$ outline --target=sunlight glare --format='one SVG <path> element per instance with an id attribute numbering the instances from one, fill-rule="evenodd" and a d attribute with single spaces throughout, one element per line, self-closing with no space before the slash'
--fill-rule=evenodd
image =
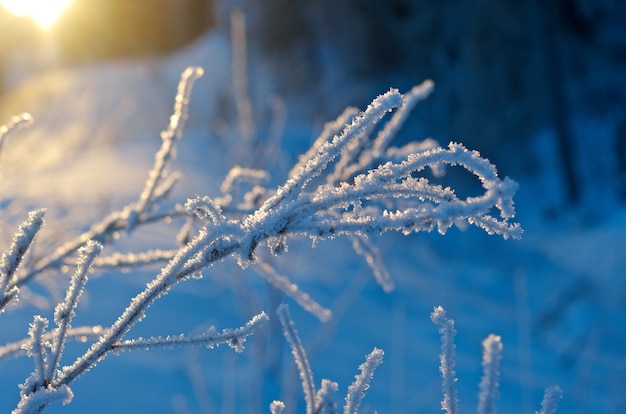
<path id="1" fill-rule="evenodd" d="M 35 21 L 40 26 L 45 29 L 49 29 L 69 6 L 72 0 L 0 0 L 0 4 L 10 12 L 15 15 L 29 17 Z"/>

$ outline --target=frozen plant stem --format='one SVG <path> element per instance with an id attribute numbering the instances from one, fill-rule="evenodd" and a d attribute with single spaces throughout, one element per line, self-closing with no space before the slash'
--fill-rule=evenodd
<path id="1" fill-rule="evenodd" d="M 43 224 L 44 220 L 45 210 L 39 209 L 29 213 L 28 219 L 20 225 L 17 232 L 14 236 L 12 243 L 9 249 L 3 253 L 0 259 L 0 312 L 4 309 L 6 305 L 17 297 L 18 291 L 18 287 L 9 283 L 13 278 L 23 260 L 26 253 Z"/>
<path id="2" fill-rule="evenodd" d="M 557 386 L 550 386 L 545 389 L 544 397 L 541 404 L 541 410 L 536 414 L 554 414 L 557 410 L 558 403 L 561 399 L 563 395 L 563 391 Z"/>
<path id="3" fill-rule="evenodd" d="M 33 322 L 30 326 L 29 333 L 29 339 L 30 339 L 27 350 L 28 356 L 32 357 L 34 361 L 35 367 L 33 374 L 30 380 L 31 383 L 30 388 L 34 390 L 44 385 L 45 381 L 45 374 L 47 362 L 47 354 L 43 339 L 44 333 L 48 326 L 48 320 L 38 315 L 35 315 Z"/>
<path id="4" fill-rule="evenodd" d="M 302 382 L 302 386 L 305 398 L 307 414 L 314 414 L 316 411 L 316 394 L 312 371 L 306 353 L 299 337 L 293 321 L 290 316 L 289 310 L 287 304 L 283 304 L 278 307 L 277 312 L 280 321 L 283 328 L 283 332 L 291 346 L 293 356 L 299 371 Z"/>
<path id="5" fill-rule="evenodd" d="M 269 264 L 261 261 L 258 261 L 253 268 L 260 274 L 274 287 L 290 297 L 304 309 L 314 315 L 322 322 L 327 322 L 332 318 L 332 313 L 329 309 L 325 308 L 311 298 L 308 294 L 303 292 L 293 283 L 286 277 L 281 275 Z"/>
<path id="6" fill-rule="evenodd" d="M 87 276 L 92 263 L 102 250 L 102 245 L 90 240 L 84 247 L 79 250 L 80 257 L 76 271 L 72 277 L 70 286 L 67 290 L 65 300 L 55 308 L 54 319 L 57 326 L 53 340 L 51 350 L 51 358 L 45 378 L 46 382 L 51 382 L 59 366 L 60 360 L 67 337 L 67 334 L 71 326 L 71 322 L 75 314 L 75 310 L 87 280 Z"/>
<path id="7" fill-rule="evenodd" d="M 496 414 L 495 401 L 498 396 L 498 392 L 500 376 L 500 361 L 502 357 L 502 344 L 501 337 L 491 333 L 483 342 L 483 358 L 482 362 L 483 370 L 483 375 L 479 387 L 478 414 Z"/>
<path id="8" fill-rule="evenodd" d="M 97 325 L 95 326 L 86 326 L 74 328 L 70 328 L 66 333 L 67 340 L 77 340 L 83 342 L 88 340 L 97 339 L 101 334 L 103 330 L 102 326 Z M 24 355 L 28 355 L 29 344 L 33 341 L 29 338 L 23 340 L 7 344 L 1 347 L 0 348 L 0 360 Z M 52 340 L 56 333 L 54 332 L 46 332 L 42 338 L 42 343 L 46 343 Z"/>
<path id="9" fill-rule="evenodd" d="M 431 316 L 432 322 L 439 327 L 439 332 L 441 336 L 440 370 L 442 378 L 443 399 L 441 405 L 443 410 L 450 414 L 458 414 L 459 412 L 455 373 L 455 350 L 454 337 L 456 333 L 454 326 L 454 321 L 448 318 L 444 309 L 440 306 L 435 308 Z"/>
<path id="10" fill-rule="evenodd" d="M 427 98 L 432 92 L 434 88 L 434 82 L 431 80 L 426 80 L 421 84 L 414 87 L 407 93 L 403 97 L 403 104 L 392 118 L 378 134 L 373 143 L 371 156 L 375 159 L 382 157 L 389 146 L 391 141 L 403 125 L 414 107 L 419 102 Z"/>
<path id="11" fill-rule="evenodd" d="M 54 384 L 53 380 L 57 370 L 74 313 L 85 284 L 87 280 L 87 274 L 91 265 L 97 254 L 101 252 L 102 246 L 94 242 L 89 242 L 80 251 L 80 257 L 77 269 L 73 276 L 64 301 L 55 308 L 55 322 L 58 328 L 54 331 L 49 358 L 46 350 L 47 346 L 43 341 L 45 329 L 48 325 L 48 321 L 40 316 L 36 316 L 29 332 L 30 336 L 28 355 L 34 359 L 35 369 L 31 375 L 21 387 L 21 400 L 15 412 L 34 413 L 42 411 L 46 406 L 59 399 L 68 401 L 71 397 L 71 391 L 66 384 Z"/>
<path id="12" fill-rule="evenodd" d="M 355 377 L 355 381 L 348 389 L 348 393 L 346 397 L 346 403 L 344 409 L 344 414 L 356 414 L 359 406 L 366 392 L 369 388 L 375 369 L 382 363 L 384 352 L 380 349 L 375 348 L 366 358 L 366 360 L 360 367 L 361 372 Z"/>
<path id="13" fill-rule="evenodd" d="M 381 120 L 385 114 L 401 104 L 401 96 L 398 91 L 393 89 L 378 97 L 369 105 L 367 109 L 354 119 L 351 124 L 347 125 L 341 134 L 334 137 L 331 142 L 325 141 L 318 149 L 314 156 L 305 162 L 300 160 L 302 167 L 291 176 L 284 185 L 277 190 L 276 195 L 267 201 L 252 218 L 253 219 L 266 214 L 280 203 L 287 203 L 295 199 L 308 183 L 323 172 L 331 161 L 335 159 L 353 138 L 357 137 L 367 129 Z"/>
<path id="14" fill-rule="evenodd" d="M 167 169 L 175 154 L 174 148 L 177 142 L 181 139 L 184 126 L 188 116 L 188 107 L 191 93 L 195 81 L 203 75 L 204 69 L 197 67 L 189 67 L 182 74 L 175 100 L 174 109 L 168 128 L 160 134 L 164 143 L 155 156 L 155 161 L 153 169 L 149 172 L 149 178 L 144 189 L 137 202 L 127 219 L 127 230 L 132 231 L 139 216 L 145 214 L 152 205 L 155 199 L 155 195 L 158 191 L 158 187 L 162 180 L 167 177 Z"/>
<path id="15" fill-rule="evenodd" d="M 332 398 L 338 388 L 338 384 L 323 378 L 319 392 L 315 390 L 313 375 L 308 360 L 307 356 L 289 313 L 287 305 L 281 304 L 277 311 L 283 330 L 284 335 L 290 344 L 293 356 L 299 371 L 302 382 L 303 391 L 305 396 L 306 414 L 337 414 L 336 404 Z M 384 351 L 374 348 L 360 367 L 360 373 L 355 376 L 355 380 L 349 387 L 345 399 L 344 414 L 357 414 L 358 408 L 370 385 L 375 370 L 382 362 Z M 276 408 L 285 409 L 281 401 L 275 402 L 270 407 L 273 413 Z M 274 404 L 280 404 L 275 408 Z"/>
<path id="16" fill-rule="evenodd" d="M 439 328 L 441 340 L 440 370 L 442 377 L 442 383 L 443 399 L 440 406 L 449 414 L 459 414 L 459 405 L 456 386 L 455 369 L 455 350 L 454 337 L 456 333 L 453 320 L 448 318 L 444 309 L 439 305 L 431 314 L 431 319 Z M 500 337 L 491 333 L 483 342 L 483 375 L 479 387 L 479 398 L 477 410 L 479 414 L 495 414 L 495 401 L 498 396 L 498 391 L 500 379 L 500 363 L 503 345 Z M 557 405 L 563 394 L 559 387 L 551 386 L 546 389 L 541 410 L 535 414 L 555 414 Z"/>
<path id="17" fill-rule="evenodd" d="M 316 402 L 317 412 L 320 414 L 337 414 L 337 405 L 333 398 L 338 389 L 338 385 L 337 383 L 327 379 L 322 379 L 320 388 L 317 393 L 316 398 Z"/>
<path id="18" fill-rule="evenodd" d="M 113 351 L 127 351 L 137 349 L 148 350 L 162 348 L 171 348 L 187 346 L 197 346 L 199 345 L 211 348 L 224 344 L 228 344 L 238 352 L 243 352 L 243 345 L 247 338 L 260 328 L 261 325 L 269 319 L 266 313 L 262 312 L 255 316 L 242 327 L 235 329 L 225 329 L 219 333 L 216 332 L 214 327 L 209 328 L 207 332 L 199 335 L 189 336 L 182 335 L 165 337 L 139 338 L 140 339 L 122 341 L 113 345 Z"/>

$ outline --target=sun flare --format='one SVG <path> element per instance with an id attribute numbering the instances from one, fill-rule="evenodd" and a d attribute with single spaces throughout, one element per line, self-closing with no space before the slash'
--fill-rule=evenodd
<path id="1" fill-rule="evenodd" d="M 0 4 L 10 12 L 15 15 L 29 17 L 35 21 L 40 26 L 45 29 L 50 28 L 67 8 L 71 5 L 72 0 L 0 0 Z"/>

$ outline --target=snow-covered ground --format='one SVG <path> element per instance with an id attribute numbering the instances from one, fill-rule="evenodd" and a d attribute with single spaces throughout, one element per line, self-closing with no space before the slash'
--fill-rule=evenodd
<path id="1" fill-rule="evenodd" d="M 491 333 L 502 335 L 504 346 L 499 412 L 529 413 L 539 409 L 544 387 L 555 384 L 565 391 L 559 413 L 618 413 L 625 408 L 626 356 L 624 349 L 626 313 L 625 259 L 626 211 L 615 210 L 601 224 L 546 223 L 537 212 L 535 183 L 520 176 L 521 191 L 516 199 L 519 219 L 526 231 L 522 240 L 514 241 L 486 235 L 477 228 L 449 230 L 448 234 L 384 235 L 377 240 L 397 289 L 388 295 L 377 285 L 365 261 L 354 253 L 348 240 L 325 241 L 312 249 L 308 240 L 292 243 L 289 252 L 275 260 L 275 267 L 335 313 L 332 321 L 323 324 L 288 300 L 297 328 L 307 347 L 317 386 L 323 377 L 337 381 L 343 395 L 365 357 L 375 346 L 386 351 L 383 365 L 378 368 L 364 403 L 383 413 L 440 412 L 439 335 L 428 317 L 434 306 L 442 305 L 456 322 L 457 365 L 459 393 L 462 411 L 474 411 L 481 372 L 481 341 Z M 213 132 L 216 119 L 228 116 L 232 98 L 229 43 L 217 34 L 209 34 L 185 50 L 163 60 L 119 62 L 62 70 L 33 79 L 2 99 L 2 123 L 15 113 L 32 112 L 36 125 L 12 135 L 0 153 L 0 240 L 6 249 L 15 228 L 31 207 L 48 207 L 47 226 L 41 236 L 42 249 L 66 239 L 105 214 L 137 198 L 160 144 L 159 132 L 166 127 L 179 75 L 187 65 L 204 66 L 205 74 L 193 92 L 189 120 L 174 165 L 184 175 L 172 198 L 178 201 L 198 195 L 219 195 L 219 185 L 241 148 L 231 148 Z M 273 318 L 260 335 L 251 338 L 242 355 L 227 348 L 127 352 L 107 358 L 72 386 L 75 396 L 70 406 L 51 405 L 47 412 L 268 413 L 271 400 L 283 399 L 290 410 L 305 411 L 300 381 L 273 310 L 283 299 L 251 270 L 240 270 L 232 259 L 205 271 L 205 278 L 181 284 L 147 311 L 147 318 L 133 329 L 131 337 L 192 332 L 207 324 L 222 328 L 239 326 L 263 308 Z M 80 306 L 74 324 L 110 325 L 159 268 L 138 271 L 97 273 L 87 285 L 87 300 Z M 32 360 L 23 358 L 0 361 L 0 412 L 9 412 L 19 400 L 19 386 L 32 370 Z M 175 223 L 147 228 L 131 236 L 121 235 L 116 247 L 135 251 L 173 247 L 177 230 Z M 284 155 L 272 165 L 273 181 L 280 182 L 296 148 L 304 148 L 319 130 L 286 122 Z M 0 344 L 26 337 L 34 307 L 26 306 L 0 314 Z M 84 348 L 85 344 L 73 344 L 63 356 L 66 364 Z M 50 318 L 51 307 L 34 311 Z M 37 298 L 35 287 L 31 304 L 45 306 Z"/>

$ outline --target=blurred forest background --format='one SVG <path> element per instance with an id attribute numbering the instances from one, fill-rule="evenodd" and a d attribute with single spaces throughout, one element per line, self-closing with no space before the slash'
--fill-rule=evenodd
<path id="1" fill-rule="evenodd" d="M 347 356 L 355 356 L 355 334 L 366 344 L 389 348 L 391 372 L 403 374 L 412 386 L 400 389 L 401 376 L 376 372 L 391 388 L 390 396 L 407 395 L 407 408 L 431 399 L 436 411 L 440 386 L 436 368 L 439 337 L 425 334 L 432 305 L 445 304 L 467 334 L 456 343 L 463 360 L 479 363 L 479 342 L 487 328 L 504 336 L 509 368 L 502 371 L 508 405 L 529 412 L 539 404 L 533 393 L 552 383 L 565 389 L 564 407 L 582 406 L 562 412 L 623 412 L 626 299 L 626 257 L 622 251 L 626 232 L 626 0 L 262 0 L 75 0 L 53 27 L 43 29 L 30 20 L 13 16 L 0 7 L 0 125 L 22 111 L 32 112 L 37 124 L 0 152 L 0 182 L 24 199 L 29 187 L 36 193 L 37 204 L 48 206 L 70 193 L 70 202 L 98 203 L 95 215 L 142 186 L 160 132 L 167 121 L 180 72 L 190 63 L 205 66 L 206 74 L 194 90 L 185 137 L 178 161 L 191 195 L 218 190 L 222 167 L 234 165 L 232 152 L 259 154 L 243 146 L 236 148 L 215 131 L 215 120 L 236 121 L 231 64 L 231 12 L 238 8 L 246 12 L 248 85 L 259 136 L 272 129 L 267 99 L 271 92 L 283 99 L 288 112 L 282 145 L 283 157 L 254 159 L 280 177 L 282 163 L 305 151 L 325 122 L 335 118 L 347 105 L 363 108 L 376 96 L 395 86 L 403 92 L 429 78 L 435 80 L 435 92 L 414 110 L 396 140 L 412 141 L 432 137 L 444 146 L 453 139 L 491 159 L 502 176 L 509 176 L 521 184 L 515 203 L 525 235 L 519 243 L 468 233 L 410 239 L 381 239 L 391 272 L 403 288 L 393 297 L 371 288 L 341 319 L 333 347 L 340 351 L 319 372 L 347 363 L 346 384 L 363 358 L 348 363 Z M 304 290 L 342 305 L 348 301 L 337 287 L 354 274 L 367 273 L 353 287 L 370 275 L 359 260 L 346 260 L 346 249 L 332 247 L 315 268 L 295 248 L 281 270 L 298 277 Z M 170 401 L 163 391 L 172 377 L 172 368 L 163 369 L 160 382 L 153 374 L 172 361 L 167 353 L 160 368 L 151 355 L 145 359 L 150 377 L 121 358 L 110 367 L 129 368 L 125 375 L 149 378 L 151 386 L 140 389 Z M 406 340 L 389 345 L 374 320 L 398 333 L 407 325 Z M 223 327 L 232 305 L 219 286 L 215 290 L 224 302 L 216 324 Z M 12 201 L 22 220 L 23 211 L 3 188 L 5 222 Z M 466 190 L 452 167 L 442 182 Z M 413 393 L 414 376 L 428 377 L 430 386 Z M 90 210 L 79 203 L 68 212 L 72 220 Z M 31 187 L 23 180 L 30 164 L 43 166 L 32 173 Z M 108 371 L 83 387 L 99 389 Z M 474 396 L 478 377 L 463 381 Z M 55 229 L 66 231 L 65 221 L 48 220 Z M 121 289 L 102 280 L 104 292 Z M 221 392 L 218 375 L 209 389 Z M 136 404 L 133 393 L 119 404 Z M 6 370 L 0 379 L 15 386 Z M 459 364 L 466 374 L 479 368 Z M 140 283 L 119 274 L 122 283 Z M 175 390 L 188 392 L 188 381 Z M 301 332 L 312 331 L 303 319 Z M 111 381 L 123 389 L 129 383 Z M 466 184 L 477 185 L 473 176 Z M 422 362 L 432 362 L 431 371 Z"/>
<path id="2" fill-rule="evenodd" d="M 363 107 L 373 96 L 393 86 L 405 90 L 429 77 L 436 82 L 436 93 L 415 114 L 412 124 L 403 132 L 407 140 L 431 136 L 443 143 L 453 139 L 479 150 L 501 168 L 502 174 L 540 179 L 547 177 L 561 184 L 549 190 L 544 212 L 553 215 L 565 205 L 582 205 L 601 196 L 613 204 L 621 204 L 626 195 L 626 4 L 621 0 L 465 0 L 350 0 L 340 1 L 268 0 L 261 2 L 193 0 L 76 0 L 48 34 L 43 32 L 24 19 L 17 19 L 0 10 L 0 74 L 7 90 L 31 68 L 48 64 L 75 65 L 98 61 L 164 55 L 184 46 L 211 29 L 228 31 L 229 13 L 235 7 L 243 8 L 247 16 L 251 73 L 258 72 L 270 77 L 275 92 L 287 101 L 291 119 L 331 119 L 348 105 Z"/>

